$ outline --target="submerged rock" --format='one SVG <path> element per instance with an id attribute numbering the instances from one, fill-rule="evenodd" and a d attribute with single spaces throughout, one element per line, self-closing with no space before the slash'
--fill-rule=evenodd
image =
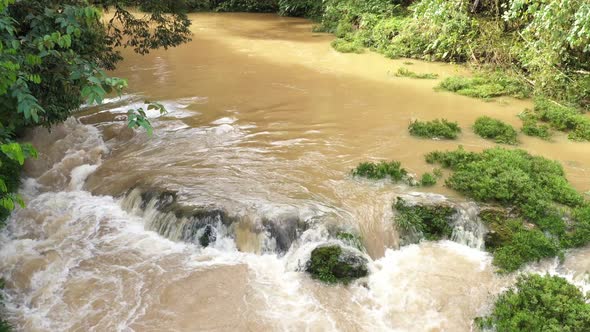
<path id="1" fill-rule="evenodd" d="M 310 259 L 306 265 L 306 272 L 310 273 L 313 278 L 329 283 L 338 283 L 336 282 L 348 283 L 352 280 L 367 276 L 368 272 L 367 265 L 368 261 L 360 251 L 348 248 L 344 248 L 338 245 L 326 245 L 317 247 L 312 251 Z"/>
<path id="2" fill-rule="evenodd" d="M 302 220 L 301 219 L 298 214 L 286 214 L 275 217 L 262 219 L 262 224 L 264 228 L 276 242 L 276 251 L 279 253 L 284 253 L 288 251 L 294 241 L 296 241 L 304 231 L 306 231 L 309 227 L 308 223 Z"/>

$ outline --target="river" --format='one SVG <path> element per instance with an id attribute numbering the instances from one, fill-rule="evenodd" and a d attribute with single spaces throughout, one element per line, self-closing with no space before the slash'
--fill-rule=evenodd
<path id="1" fill-rule="evenodd" d="M 444 76 L 469 73 L 463 68 L 449 64 L 387 59 L 377 54 L 340 54 L 329 47 L 332 36 L 313 32 L 310 21 L 259 14 L 192 14 L 193 41 L 177 48 L 139 56 L 125 50 L 125 59 L 113 75 L 128 78 L 130 89 L 120 98 L 108 99 L 103 106 L 86 108 L 51 132 L 38 128 L 26 137 L 42 152 L 38 160 L 28 162 L 21 192 L 28 206 L 15 212 L 0 237 L 0 269 L 6 282 L 4 296 L 10 321 L 21 331 L 470 331 L 473 318 L 488 312 L 494 296 L 513 283 L 515 276 L 495 274 L 489 254 L 457 237 L 456 241 L 424 242 L 399 248 L 390 206 L 397 195 L 426 190 L 383 181 L 369 181 L 351 178 L 350 169 L 365 160 L 396 160 L 416 175 L 433 169 L 424 160 L 424 154 L 434 150 L 454 149 L 459 145 L 478 151 L 495 145 L 476 136 L 470 128 L 476 118 L 485 114 L 521 127 L 516 115 L 532 104 L 528 101 L 505 99 L 487 102 L 433 90 L 438 81 L 394 77 L 401 65 L 416 72 L 432 72 Z M 328 286 L 313 280 L 301 269 L 315 245 L 336 240 L 328 235 L 334 227 L 359 234 L 368 253 L 370 276 L 348 286 Z M 560 134 L 551 142 L 520 135 L 522 149 L 562 162 L 571 183 L 580 191 L 590 190 L 590 143 L 573 143 Z M 565 262 L 550 260 L 527 266 L 524 271 L 559 274 L 589 291 L 590 248 L 567 253 Z M 429 120 L 442 117 L 458 122 L 464 130 L 458 141 L 422 140 L 410 136 L 406 128 L 412 119 Z M 125 114 L 128 108 L 141 106 L 144 100 L 162 101 L 169 113 L 161 115 L 148 111 L 155 129 L 152 137 L 125 127 Z M 213 213 L 216 240 L 205 248 L 194 239 L 204 231 L 186 232 L 193 225 L 183 212 L 197 208 Z M 440 184 L 427 190 L 461 202 L 465 200 Z M 165 214 L 159 207 L 168 199 L 178 210 Z"/>

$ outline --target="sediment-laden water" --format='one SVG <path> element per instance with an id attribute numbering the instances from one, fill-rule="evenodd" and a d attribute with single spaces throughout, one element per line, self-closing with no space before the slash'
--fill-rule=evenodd
<path id="1" fill-rule="evenodd" d="M 360 161 L 394 159 L 416 174 L 431 170 L 422 155 L 436 149 L 455 149 L 459 143 L 472 151 L 494 146 L 468 130 L 478 116 L 490 115 L 518 126 L 516 115 L 530 104 L 510 99 L 486 102 L 432 90 L 437 82 L 394 77 L 393 73 L 401 66 L 443 76 L 465 72 L 457 66 L 387 59 L 375 54 L 345 55 L 330 49 L 331 36 L 312 33 L 309 21 L 265 15 L 227 14 L 193 14 L 195 36 L 190 44 L 142 57 L 128 54 L 115 75 L 128 78 L 131 88 L 124 97 L 111 99 L 99 107 L 85 109 L 50 132 L 39 128 L 27 136 L 42 153 L 38 160 L 28 163 L 22 191 L 28 206 L 15 212 L 0 239 L 0 268 L 7 285 L 4 294 L 10 321 L 21 331 L 470 331 L 473 318 L 486 313 L 495 295 L 514 281 L 514 275 L 499 276 L 491 265 L 491 257 L 483 251 L 476 206 L 440 185 L 431 189 L 434 194 L 415 193 L 416 188 L 352 178 L 348 171 Z M 460 207 L 454 221 L 453 241 L 429 242 L 399 247 L 391 205 L 397 195 L 420 200 L 451 200 Z M 315 245 L 332 242 L 347 246 L 334 236 L 338 230 L 361 234 L 371 275 L 348 286 L 325 286 L 301 271 Z M 549 142 L 522 136 L 522 149 L 562 162 L 569 180 L 580 192 L 590 189 L 590 144 L 569 142 L 564 136 Z M 590 248 L 570 252 L 564 262 L 550 260 L 526 267 L 526 271 L 559 274 L 588 290 Z M 440 117 L 458 122 L 465 130 L 458 141 L 421 140 L 408 136 L 407 125 L 413 119 L 429 120 Z M 167 115 L 150 114 L 155 128 L 153 137 L 125 128 L 125 110 L 139 107 L 144 100 L 159 100 L 169 109 Z"/>

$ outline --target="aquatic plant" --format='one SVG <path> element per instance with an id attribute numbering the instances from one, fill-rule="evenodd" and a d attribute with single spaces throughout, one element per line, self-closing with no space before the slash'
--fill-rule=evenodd
<path id="1" fill-rule="evenodd" d="M 474 132 L 480 136 L 487 139 L 493 139 L 497 143 L 501 143 L 514 145 L 518 143 L 517 138 L 518 133 L 512 126 L 505 123 L 499 120 L 495 119 L 485 116 L 477 118 L 473 127 Z"/>
<path id="2" fill-rule="evenodd" d="M 494 254 L 494 263 L 506 271 L 512 271 L 527 262 L 557 255 L 565 248 L 584 245 L 590 241 L 590 213 L 587 209 L 588 204 L 584 199 L 568 182 L 562 167 L 559 163 L 537 156 L 533 156 L 522 150 L 510 150 L 502 148 L 492 148 L 479 153 L 468 152 L 461 147 L 457 150 L 445 152 L 436 151 L 428 154 L 425 159 L 430 163 L 439 163 L 453 172 L 444 184 L 480 202 L 492 203 L 511 210 L 514 216 L 483 215 L 483 219 L 493 233 L 486 240 L 486 244 Z M 572 214 L 574 218 L 567 218 L 568 213 Z"/>
<path id="3" fill-rule="evenodd" d="M 568 133 L 568 138 L 572 140 L 581 141 L 590 141 L 590 116 L 586 115 L 576 108 L 571 106 L 562 105 L 543 98 L 537 98 L 535 101 L 534 113 L 537 117 L 539 121 L 547 122 L 554 129 Z"/>
<path id="4" fill-rule="evenodd" d="M 411 71 L 406 68 L 402 67 L 400 67 L 395 74 L 396 77 L 406 77 L 418 79 L 434 79 L 438 78 L 438 74 L 430 73 L 418 73 Z"/>
<path id="5" fill-rule="evenodd" d="M 522 121 L 523 124 L 521 130 L 525 135 L 538 137 L 545 140 L 549 140 L 551 138 L 552 134 L 549 126 L 545 124 L 540 124 L 538 116 L 530 111 L 527 111 L 519 115 L 519 117 Z"/>
<path id="6" fill-rule="evenodd" d="M 456 139 L 461 130 L 457 122 L 451 122 L 445 119 L 440 120 L 435 118 L 435 120 L 422 122 L 424 121 L 418 121 L 418 120 L 411 122 L 408 128 L 411 135 L 419 137 L 430 138 L 437 138 Z"/>
<path id="7" fill-rule="evenodd" d="M 420 180 L 420 184 L 423 186 L 432 186 L 436 184 L 437 182 L 437 176 L 436 176 L 428 172 L 423 174 Z"/>
<path id="8" fill-rule="evenodd" d="M 438 86 L 439 89 L 453 92 L 466 96 L 485 99 L 502 96 L 509 96 L 517 98 L 527 98 L 530 94 L 530 88 L 517 79 L 500 72 L 494 72 L 492 73 L 481 74 L 473 77 L 468 77 L 456 76 L 445 78 Z"/>
<path id="9" fill-rule="evenodd" d="M 334 40 L 331 44 L 333 48 L 339 52 L 344 53 L 361 53 L 365 50 L 364 49 L 362 45 L 356 41 L 350 41 L 345 39 L 339 38 Z"/>
<path id="10" fill-rule="evenodd" d="M 475 320 L 482 329 L 487 328 L 499 331 L 561 331 L 580 332 L 587 331 L 590 326 L 590 298 L 584 295 L 582 291 L 560 276 L 541 275 L 520 275 L 515 286 L 500 294 L 497 299 L 490 315 Z"/>
<path id="11" fill-rule="evenodd" d="M 404 179 L 408 174 L 406 170 L 401 167 L 401 163 L 396 161 L 392 161 L 388 162 L 382 161 L 378 163 L 368 162 L 363 162 L 359 164 L 356 168 L 352 170 L 352 175 L 355 176 L 365 177 L 371 179 L 383 179 L 387 177 L 391 178 L 392 181 L 400 181 Z"/>
<path id="12" fill-rule="evenodd" d="M 344 243 L 356 248 L 360 251 L 364 251 L 364 247 L 363 246 L 361 237 L 357 235 L 347 232 L 339 232 L 336 234 L 336 238 L 340 239 Z"/>

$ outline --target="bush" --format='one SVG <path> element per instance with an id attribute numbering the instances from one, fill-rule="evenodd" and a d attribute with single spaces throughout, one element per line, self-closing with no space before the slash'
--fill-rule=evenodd
<path id="1" fill-rule="evenodd" d="M 587 331 L 590 326 L 590 304 L 586 302 L 590 299 L 586 296 L 575 286 L 569 283 L 563 278 L 556 276 L 525 275 L 518 278 L 516 285 L 500 295 L 497 299 L 490 315 L 476 320 L 482 328 L 491 328 L 497 331 L 559 331 L 580 332 Z"/>
<path id="2" fill-rule="evenodd" d="M 513 145 L 518 143 L 517 138 L 517 131 L 510 125 L 504 123 L 498 120 L 485 116 L 478 118 L 475 123 L 473 128 L 475 133 L 484 138 L 488 139 L 492 139 L 498 143 L 511 144 Z"/>
<path id="3" fill-rule="evenodd" d="M 20 176 L 21 171 L 22 167 L 18 162 L 7 157 L 4 153 L 0 153 L 0 177 L 4 182 L 6 186 L 5 193 L 15 193 L 18 189 L 21 181 Z M 0 205 L 0 225 L 2 225 L 10 215 L 11 211 Z"/>
<path id="4" fill-rule="evenodd" d="M 437 182 L 437 177 L 434 175 L 430 173 L 424 173 L 421 178 L 420 183 L 423 186 L 434 186 Z"/>
<path id="5" fill-rule="evenodd" d="M 448 77 L 441 82 L 438 87 L 439 89 L 454 92 L 466 96 L 485 99 L 502 96 L 509 96 L 517 98 L 525 98 L 529 96 L 530 92 L 528 87 L 518 80 L 499 72 L 477 75 L 473 77 Z"/>
<path id="6" fill-rule="evenodd" d="M 404 179 L 408 174 L 406 170 L 401 167 L 401 163 L 396 161 L 387 162 L 383 161 L 378 163 L 366 162 L 360 163 L 356 168 L 352 170 L 352 176 L 358 176 L 365 177 L 371 179 L 383 179 L 387 177 L 391 178 L 392 181 L 400 181 Z"/>
<path id="7" fill-rule="evenodd" d="M 525 135 L 538 137 L 545 140 L 549 140 L 551 137 L 551 133 L 550 129 L 548 125 L 538 123 L 538 118 L 536 115 L 529 112 L 525 112 L 525 113 L 519 116 L 523 123 L 521 130 Z"/>
<path id="8" fill-rule="evenodd" d="M 350 41 L 345 39 L 339 38 L 334 40 L 331 44 L 334 49 L 339 52 L 344 53 L 356 53 L 358 54 L 363 53 L 364 49 L 362 45 L 359 41 L 354 40 Z"/>
<path id="9" fill-rule="evenodd" d="M 294 16 L 305 17 L 315 19 L 321 18 L 324 10 L 323 0 L 278 0 L 278 11 L 280 15 L 289 16 Z"/>
<path id="10" fill-rule="evenodd" d="M 450 122 L 445 119 L 440 120 L 436 119 L 432 121 L 422 122 L 417 120 L 411 123 L 408 128 L 411 135 L 420 137 L 429 138 L 439 138 L 456 139 L 461 130 L 457 122 Z"/>
<path id="11" fill-rule="evenodd" d="M 590 117 L 582 113 L 578 110 L 576 108 L 562 105 L 552 102 L 546 99 L 539 98 L 535 100 L 535 106 L 534 111 L 538 117 L 539 120 L 549 123 L 554 128 L 560 131 L 568 132 L 568 138 L 579 141 L 590 141 Z"/>
<path id="12" fill-rule="evenodd" d="M 438 74 L 430 73 L 425 73 L 419 74 L 415 72 L 411 71 L 406 68 L 400 67 L 402 68 L 399 68 L 395 75 L 397 77 L 406 77 L 418 79 L 434 79 L 438 78 Z"/>
<path id="13" fill-rule="evenodd" d="M 478 201 L 494 203 L 517 207 L 522 214 L 533 222 L 547 215 L 547 210 L 551 205 L 560 204 L 571 207 L 581 206 L 584 202 L 583 198 L 567 181 L 563 168 L 559 163 L 537 156 L 533 156 L 522 150 L 510 150 L 502 148 L 487 149 L 480 153 L 466 152 L 462 147 L 455 151 L 445 152 L 433 152 L 427 155 L 426 160 L 431 163 L 439 163 L 443 166 L 451 169 L 454 173 L 446 180 L 446 185 Z"/>
<path id="14" fill-rule="evenodd" d="M 457 212 L 454 208 L 445 204 L 429 205 L 420 205 L 422 204 L 410 205 L 399 196 L 393 208 L 397 211 L 395 219 L 403 237 L 404 234 L 409 235 L 418 234 L 420 238 L 424 238 L 428 240 L 435 240 L 448 239 L 452 235 L 451 218 Z"/>
<path id="15" fill-rule="evenodd" d="M 478 201 L 501 205 L 511 210 L 517 218 L 509 218 L 506 214 L 486 213 L 480 215 L 490 231 L 486 236 L 486 247 L 494 252 L 494 263 L 506 271 L 513 271 L 525 263 L 557 255 L 565 248 L 581 246 L 590 242 L 590 209 L 584 199 L 568 182 L 560 164 L 537 156 L 533 156 L 522 150 L 509 150 L 501 148 L 488 149 L 480 153 L 467 152 L 461 148 L 455 151 L 445 152 L 432 152 L 425 157 L 428 163 L 438 163 L 454 172 L 447 180 L 446 185 Z M 574 218 L 569 218 L 563 213 L 571 210 Z M 522 218 L 533 224 L 526 227 Z M 566 223 L 566 218 L 571 220 Z"/>

